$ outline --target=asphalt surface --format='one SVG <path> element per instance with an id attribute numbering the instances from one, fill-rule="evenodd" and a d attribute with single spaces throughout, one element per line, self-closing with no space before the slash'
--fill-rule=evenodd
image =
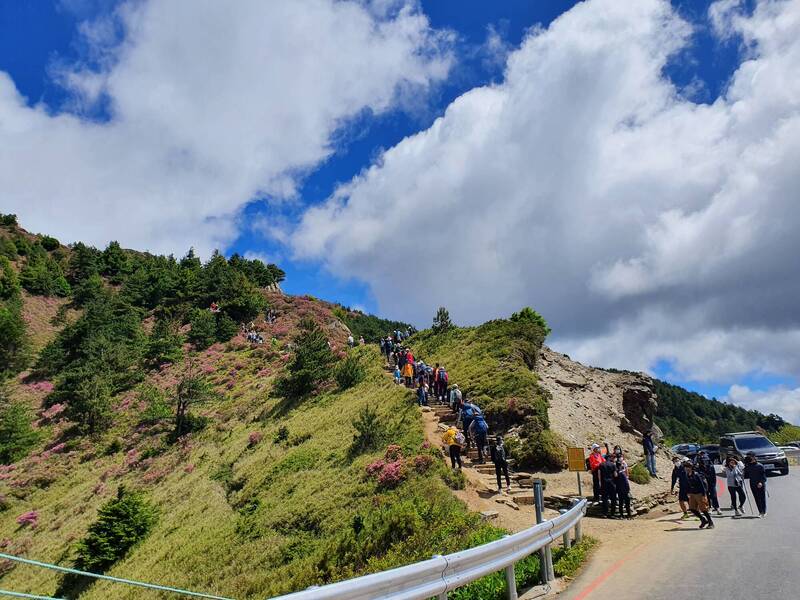
<path id="1" fill-rule="evenodd" d="M 733 519 L 727 487 L 719 497 L 724 516 L 714 518 L 715 530 L 698 530 L 699 521 L 681 521 L 672 516 L 660 518 L 647 537 L 624 549 L 619 556 L 602 556 L 596 564 L 586 569 L 559 598 L 566 600 L 679 600 L 688 599 L 709 600 L 795 600 L 800 598 L 800 502 L 800 467 L 793 467 L 788 476 L 771 476 L 768 482 L 767 517 L 760 519 L 752 513 L 746 501 L 748 513 L 742 518 Z M 749 481 L 745 487 L 749 494 Z"/>

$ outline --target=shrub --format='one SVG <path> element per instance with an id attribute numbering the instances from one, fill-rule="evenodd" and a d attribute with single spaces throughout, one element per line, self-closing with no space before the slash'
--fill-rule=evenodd
<path id="1" fill-rule="evenodd" d="M 429 454 L 422 454 L 414 457 L 413 462 L 414 468 L 416 472 L 421 474 L 426 472 L 433 464 L 434 458 Z"/>
<path id="2" fill-rule="evenodd" d="M 39 242 L 45 250 L 50 251 L 55 250 L 60 247 L 60 243 L 57 239 L 49 235 L 45 235 L 40 238 Z"/>
<path id="3" fill-rule="evenodd" d="M 520 467 L 527 468 L 560 470 L 566 467 L 566 443 L 562 437 L 554 431 L 546 429 L 535 433 L 526 438 L 520 440 L 515 456 Z"/>
<path id="4" fill-rule="evenodd" d="M 545 319 L 536 311 L 529 307 L 524 307 L 520 312 L 513 313 L 510 320 L 513 322 L 523 322 L 525 321 L 534 323 L 540 327 L 544 332 L 545 337 L 549 335 L 551 331 Z"/>
<path id="5" fill-rule="evenodd" d="M 379 417 L 377 412 L 371 405 L 366 405 L 360 411 L 357 418 L 353 422 L 353 426 L 356 430 L 349 451 L 350 456 L 356 456 L 360 454 L 379 447 L 384 441 L 387 434 L 387 430 L 385 422 Z"/>
<path id="6" fill-rule="evenodd" d="M 252 448 L 257 445 L 262 441 L 263 437 L 263 433 L 259 431 L 251 431 L 248 437 L 248 446 Z"/>
<path id="7" fill-rule="evenodd" d="M 580 542 L 570 547 L 569 549 L 560 548 L 553 550 L 553 565 L 556 576 L 563 577 L 574 577 L 577 573 L 579 569 L 588 557 L 591 551 L 597 545 L 597 540 L 589 536 L 584 536 Z"/>
<path id="8" fill-rule="evenodd" d="M 382 470 L 378 473 L 378 484 L 383 488 L 389 489 L 397 486 L 405 480 L 407 475 L 404 459 L 400 458 L 392 462 L 386 463 Z"/>
<path id="9" fill-rule="evenodd" d="M 349 353 L 346 357 L 338 366 L 336 370 L 335 377 L 340 390 L 346 390 L 362 382 L 366 376 L 366 370 L 359 356 L 353 353 Z"/>
<path id="10" fill-rule="evenodd" d="M 119 486 L 116 498 L 108 502 L 100 508 L 97 521 L 89 527 L 87 535 L 77 546 L 78 557 L 76 563 L 76 568 L 96 573 L 103 573 L 118 560 L 126 555 L 130 549 L 147 535 L 157 520 L 157 512 L 140 494 L 128 492 L 123 486 Z"/>
<path id="11" fill-rule="evenodd" d="M 137 395 L 137 401 L 145 406 L 141 413 L 140 423 L 152 424 L 164 420 L 169 419 L 173 416 L 172 407 L 168 401 L 164 392 L 154 385 L 146 383 L 140 386 Z"/>
<path id="12" fill-rule="evenodd" d="M 39 515 L 37 511 L 33 510 L 22 514 L 17 517 L 16 521 L 20 527 L 28 526 L 32 529 L 36 528 L 38 524 Z"/>
<path id="13" fill-rule="evenodd" d="M 100 375 L 94 375 L 80 382 L 68 402 L 67 414 L 69 418 L 79 424 L 84 429 L 91 433 L 105 430 L 112 424 L 111 394 L 111 387 L 107 379 Z"/>
<path id="14" fill-rule="evenodd" d="M 289 432 L 288 428 L 284 425 L 283 425 L 278 428 L 273 438 L 274 443 L 278 444 L 288 440 L 289 436 Z"/>
<path id="15" fill-rule="evenodd" d="M 11 464 L 27 456 L 30 451 L 39 441 L 39 434 L 32 428 L 30 411 L 22 404 L 17 402 L 7 403 L 0 398 L 3 404 L 0 408 L 0 464 Z"/>
<path id="16" fill-rule="evenodd" d="M 202 309 L 195 309 L 192 314 L 190 321 L 191 329 L 188 336 L 189 341 L 198 349 L 205 349 L 214 343 L 217 339 L 216 321 L 215 315 L 208 310 Z"/>
<path id="17" fill-rule="evenodd" d="M 145 352 L 145 356 L 148 362 L 155 367 L 165 363 L 173 363 L 178 361 L 182 358 L 183 352 L 183 339 L 179 332 L 179 327 L 177 322 L 162 315 L 157 319 L 147 343 L 147 348 Z"/>
<path id="18" fill-rule="evenodd" d="M 17 255 L 17 248 L 12 239 L 4 237 L 0 237 L 0 255 L 12 260 L 16 259 Z"/>
<path id="19" fill-rule="evenodd" d="M 651 476 L 649 472 L 646 468 L 642 463 L 636 463 L 631 467 L 630 472 L 630 480 L 638 484 L 644 485 L 650 482 Z"/>
<path id="20" fill-rule="evenodd" d="M 0 225 L 7 227 L 15 227 L 18 225 L 17 214 L 0 214 Z"/>
<path id="21" fill-rule="evenodd" d="M 216 314 L 216 339 L 220 342 L 225 342 L 229 340 L 238 333 L 239 328 L 236 322 L 229 316 L 223 313 Z"/>
<path id="22" fill-rule="evenodd" d="M 441 477 L 444 482 L 450 489 L 457 490 L 462 490 L 466 488 L 466 478 L 461 470 L 453 470 L 448 468 L 443 471 Z"/>
<path id="23" fill-rule="evenodd" d="M 278 394 L 289 400 L 297 400 L 307 395 L 316 389 L 319 385 L 330 377 L 329 369 L 335 360 L 324 333 L 311 318 L 305 318 L 300 322 L 301 332 L 295 339 L 296 349 L 287 367 L 288 374 L 277 380 L 275 387 Z"/>

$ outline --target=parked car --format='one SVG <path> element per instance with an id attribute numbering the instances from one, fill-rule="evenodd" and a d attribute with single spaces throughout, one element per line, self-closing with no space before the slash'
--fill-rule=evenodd
<path id="1" fill-rule="evenodd" d="M 691 443 L 686 443 L 682 444 L 679 444 L 672 446 L 671 451 L 676 454 L 684 456 L 688 458 L 694 458 L 694 457 L 700 449 L 700 445 Z"/>
<path id="2" fill-rule="evenodd" d="M 722 464 L 722 459 L 720 453 L 720 446 L 717 444 L 708 444 L 700 446 L 700 451 L 705 452 L 708 456 L 710 461 L 714 464 Z"/>
<path id="3" fill-rule="evenodd" d="M 784 451 L 780 449 L 764 436 L 757 432 L 752 431 L 748 432 L 728 433 L 721 436 L 719 453 L 724 459 L 732 455 L 740 461 L 750 452 L 754 453 L 757 461 L 763 465 L 767 471 L 778 471 L 782 475 L 787 475 L 789 470 L 788 460 Z"/>

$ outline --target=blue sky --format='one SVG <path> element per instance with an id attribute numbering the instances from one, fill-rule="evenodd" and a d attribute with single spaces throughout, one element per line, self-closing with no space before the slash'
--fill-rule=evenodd
<path id="1" fill-rule="evenodd" d="M 447 296 L 403 302 L 404 288 L 384 274 L 393 261 L 380 256 L 388 265 L 373 266 L 369 259 L 374 248 L 355 258 L 332 239 L 323 254 L 303 247 L 301 233 L 314 224 L 312 207 L 326 208 L 338 187 L 351 184 L 363 170 L 381 163 L 386 150 L 409 147 L 409 137 L 424 132 L 463 96 L 487 84 L 504 91 L 511 86 L 504 76 L 508 54 L 523 56 L 524 43 L 532 31 L 546 31 L 560 14 L 581 27 L 577 9 L 596 10 L 599 1 L 571 10 L 574 3 L 553 0 L 489 2 L 481 0 L 427 0 L 410 7 L 428 20 L 415 42 L 428 45 L 415 66 L 428 81 L 402 102 L 366 99 L 360 109 L 336 115 L 324 146 L 285 168 L 297 188 L 288 201 L 270 188 L 211 211 L 201 220 L 213 233 L 195 232 L 209 241 L 223 239 L 227 252 L 249 253 L 276 261 L 287 271 L 286 292 L 311 294 L 424 325 L 431 308 L 441 303 L 452 304 L 457 321 L 474 322 L 502 314 L 506 305 L 486 309 L 479 301 Z M 509 295 L 509 306 L 526 302 L 540 308 L 555 327 L 554 342 L 582 360 L 623 368 L 647 368 L 658 376 L 711 396 L 724 397 L 737 384 L 761 403 L 768 402 L 758 392 L 791 390 L 798 385 L 795 365 L 775 360 L 746 366 L 738 357 L 745 350 L 723 342 L 719 357 L 705 351 L 723 336 L 736 336 L 748 322 L 717 323 L 713 295 L 684 288 L 674 290 L 675 305 L 696 309 L 708 339 L 687 341 L 687 357 L 682 356 L 681 339 L 670 339 L 669 317 L 665 320 L 662 343 L 653 343 L 648 352 L 608 352 L 608 346 L 642 343 L 635 317 L 625 321 L 621 314 L 665 314 L 674 308 L 659 297 L 638 292 L 620 299 L 617 292 L 606 294 L 596 316 L 609 325 L 603 328 L 591 314 L 600 303 L 577 305 L 562 314 L 555 308 L 564 304 L 559 295 L 576 296 L 557 273 L 589 285 L 603 264 L 619 263 L 612 274 L 630 276 L 628 265 L 644 264 L 651 253 L 625 255 L 630 248 L 613 253 L 581 275 L 573 258 L 548 273 L 549 296 L 535 287 Z M 118 21 L 109 20 L 121 3 L 106 0 L 66 0 L 59 2 L 0 0 L 0 73 L 5 71 L 30 108 L 42 109 L 51 116 L 74 113 L 85 123 L 112 124 L 116 116 L 109 108 L 110 91 L 76 108 L 76 89 L 64 85 L 64 73 L 78 74 L 83 85 L 93 85 L 86 73 L 114 72 L 117 48 L 126 35 Z M 725 113 L 729 88 L 745 58 L 752 58 L 756 42 L 732 19 L 725 33 L 713 26 L 711 1 L 673 0 L 672 26 L 681 18 L 691 26 L 691 34 L 668 53 L 657 77 L 672 84 L 679 99 L 670 102 L 695 113 L 703 104 Z M 376 237 L 380 255 L 397 253 L 397 264 L 426 260 L 423 245 L 407 238 L 408 226 L 385 223 Z M 695 199 L 679 208 L 667 206 L 640 225 L 657 232 L 667 215 L 694 210 L 715 191 L 699 188 Z M 754 0 L 748 0 L 735 9 L 740 19 L 763 19 Z M 681 155 L 698 142 L 666 139 L 665 154 Z M 709 176 L 698 176 L 676 191 L 691 197 L 692 186 L 706 185 Z M 438 53 L 449 62 L 445 73 L 436 73 L 431 56 Z M 688 355 L 709 358 L 703 368 L 687 367 Z M 86 235 L 77 227 L 62 226 L 61 236 Z M 547 42 L 558 50 L 566 25 Z M 355 185 L 348 206 L 363 188 L 369 191 L 369 183 Z M 86 23 L 112 23 L 111 28 L 94 27 L 87 36 Z M 631 122 L 644 125 L 652 115 L 643 113 Z M 512 274 L 499 283 L 515 290 Z M 498 284 L 488 273 L 485 284 L 487 290 Z M 275 230 L 267 235 L 258 223 L 269 223 Z M 441 32 L 447 33 L 446 51 L 439 46 Z M 228 221 L 224 228 L 214 223 L 226 213 Z M 677 26 L 667 45 L 682 37 Z M 691 171 L 693 165 L 685 163 L 675 173 Z M 193 239 L 191 227 L 179 239 Z M 347 225 L 354 231 L 367 219 Z M 710 146 L 704 154 L 721 153 Z M 385 215 L 393 214 L 388 199 Z M 663 19 L 656 9 L 648 15 Z M 676 180 L 674 172 L 665 181 Z"/>

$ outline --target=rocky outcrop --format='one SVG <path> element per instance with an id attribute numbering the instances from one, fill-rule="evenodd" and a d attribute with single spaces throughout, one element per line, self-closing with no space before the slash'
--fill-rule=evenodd
<path id="1" fill-rule="evenodd" d="M 551 394 L 550 405 L 548 412 L 552 428 L 564 436 L 571 445 L 587 447 L 594 442 L 602 443 L 607 441 L 611 445 L 620 444 L 628 456 L 641 457 L 641 438 L 644 431 L 652 429 L 657 440 L 661 438 L 660 433 L 653 420 L 657 407 L 657 399 L 651 378 L 644 373 L 612 372 L 586 366 L 572 360 L 567 356 L 543 346 L 535 368 L 541 384 Z"/>

